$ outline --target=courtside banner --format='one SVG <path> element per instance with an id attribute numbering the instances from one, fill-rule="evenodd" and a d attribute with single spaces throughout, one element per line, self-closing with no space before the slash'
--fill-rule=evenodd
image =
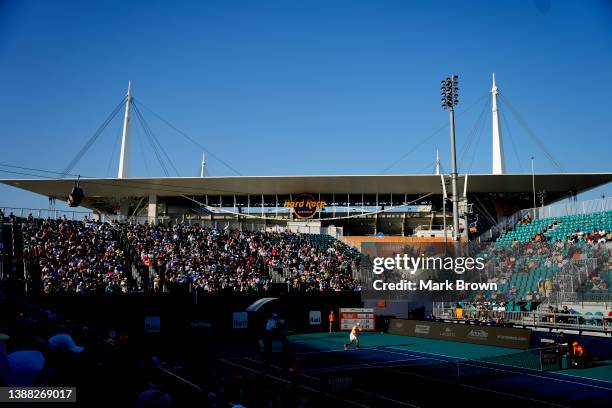
<path id="1" fill-rule="evenodd" d="M 528 349 L 530 344 L 531 330 L 529 329 L 510 328 L 467 324 L 420 321 L 400 319 L 390 319 L 388 332 L 393 334 L 463 342 L 521 349 Z"/>
<path id="2" fill-rule="evenodd" d="M 339 312 L 340 330 L 351 330 L 353 326 L 360 322 L 361 331 L 375 331 L 375 316 L 373 308 L 341 308 Z"/>
<path id="3" fill-rule="evenodd" d="M 310 311 L 309 314 L 309 324 L 312 325 L 320 325 L 322 322 L 321 311 L 319 310 L 315 310 L 317 311 Z"/>
<path id="4" fill-rule="evenodd" d="M 246 312 L 234 312 L 233 314 L 232 325 L 233 329 L 244 329 L 248 328 L 248 313 Z"/>

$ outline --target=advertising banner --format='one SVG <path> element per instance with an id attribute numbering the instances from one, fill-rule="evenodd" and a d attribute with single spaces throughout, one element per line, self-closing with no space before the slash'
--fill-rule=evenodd
<path id="1" fill-rule="evenodd" d="M 233 329 L 244 329 L 248 328 L 248 313 L 246 312 L 234 312 L 233 315 L 232 325 Z"/>
<path id="2" fill-rule="evenodd" d="M 160 333 L 160 316 L 145 316 L 144 319 L 144 333 Z"/>
<path id="3" fill-rule="evenodd" d="M 319 310 L 315 310 L 317 311 L 310 311 L 309 314 L 309 324 L 312 325 L 320 325 L 322 322 L 321 311 Z"/>
<path id="4" fill-rule="evenodd" d="M 530 344 L 531 329 L 510 328 L 480 325 L 476 325 L 409 320 L 401 319 L 391 319 L 390 322 L 388 332 L 393 334 L 455 341 L 521 349 L 528 349 Z"/>
<path id="5" fill-rule="evenodd" d="M 291 208 L 293 213 L 297 219 L 304 220 L 313 218 L 318 211 L 326 206 L 328 204 L 323 200 L 318 200 L 311 194 L 307 193 L 303 193 L 296 196 L 292 199 L 284 200 L 283 206 L 287 208 Z"/>
<path id="6" fill-rule="evenodd" d="M 341 308 L 339 313 L 340 325 L 340 330 L 351 330 L 354 325 L 360 323 L 362 331 L 375 331 L 375 316 L 373 308 Z"/>

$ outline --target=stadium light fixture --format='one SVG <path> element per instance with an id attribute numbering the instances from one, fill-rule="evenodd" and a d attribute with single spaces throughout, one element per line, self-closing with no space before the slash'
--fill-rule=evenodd
<path id="1" fill-rule="evenodd" d="M 444 109 L 449 109 L 453 110 L 459 101 L 458 86 L 458 75 L 454 75 L 445 78 L 441 82 L 441 104 Z"/>
<path id="2" fill-rule="evenodd" d="M 458 75 L 453 75 L 447 77 L 441 81 L 441 104 L 444 110 L 448 109 L 450 113 L 451 163 L 451 178 L 452 194 L 453 216 L 453 241 L 457 241 L 459 237 L 458 200 L 457 189 L 457 181 L 458 177 L 456 159 L 455 135 L 454 112 L 454 107 L 458 105 L 459 101 Z"/>

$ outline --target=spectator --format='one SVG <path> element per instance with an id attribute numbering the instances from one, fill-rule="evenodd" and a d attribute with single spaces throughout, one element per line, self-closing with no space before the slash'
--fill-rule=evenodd
<path id="1" fill-rule="evenodd" d="M 45 359 L 42 353 L 36 350 L 24 350 L 20 351 L 16 351 L 7 355 L 8 370 L 8 374 L 5 379 L 7 385 L 15 387 L 29 387 L 42 385 L 43 378 L 41 374 L 45 365 Z"/>
<path id="2" fill-rule="evenodd" d="M 162 392 L 158 390 L 150 389 L 151 390 L 146 390 L 140 393 L 137 399 L 136 406 L 138 408 L 155 408 L 172 407 L 172 399 L 170 395 Z"/>
<path id="3" fill-rule="evenodd" d="M 585 352 L 583 347 L 576 339 L 572 344 L 569 355 L 570 358 L 569 365 L 579 368 L 583 368 L 587 366 L 587 361 Z"/>
<path id="4" fill-rule="evenodd" d="M 560 355 L 567 355 L 569 352 L 569 341 L 567 337 L 563 331 L 560 331 L 555 341 L 556 346 L 557 345 Z"/>
<path id="5" fill-rule="evenodd" d="M 139 282 L 152 286 L 154 291 L 168 290 L 168 285 L 186 285 L 209 292 L 225 291 L 242 292 L 261 292 L 269 289 L 271 269 L 281 271 L 290 290 L 321 291 L 360 290 L 360 284 L 352 277 L 359 261 L 359 252 L 331 238 L 325 245 L 315 243 L 301 235 L 292 233 L 234 231 L 227 228 L 221 230 L 179 225 L 168 227 L 161 225 L 123 225 L 94 222 L 77 222 L 62 220 L 47 220 L 41 223 L 29 220 L 23 222 L 24 252 L 31 265 L 40 270 L 44 293 L 128 293 L 138 290 Z M 135 263 L 137 271 L 148 268 L 146 279 L 132 277 L 130 263 Z"/>
<path id="6" fill-rule="evenodd" d="M 562 316 L 559 320 L 560 322 L 565 323 L 569 323 L 569 318 L 570 312 L 567 305 L 563 305 L 560 314 L 567 315 L 569 316 Z"/>
<path id="7" fill-rule="evenodd" d="M 127 267 L 123 252 L 118 242 L 115 238 L 113 228 L 108 224 L 97 223 L 85 224 L 80 222 L 48 220 L 39 225 L 34 222 L 23 222 L 22 227 L 24 242 L 24 254 L 33 266 L 40 270 L 44 293 L 119 293 L 123 290 L 122 286 L 127 284 L 125 280 Z"/>
<path id="8" fill-rule="evenodd" d="M 45 381 L 45 385 L 50 386 L 68 386 L 74 384 L 86 384 L 86 371 L 83 366 L 84 363 L 81 357 L 84 347 L 78 346 L 69 334 L 58 334 L 48 338 L 47 369 L 47 376 Z"/>

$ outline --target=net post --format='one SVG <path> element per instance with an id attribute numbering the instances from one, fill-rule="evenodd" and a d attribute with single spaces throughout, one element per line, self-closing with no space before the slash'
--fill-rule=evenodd
<path id="1" fill-rule="evenodd" d="M 460 361 L 458 360 L 455 362 L 456 366 L 456 376 L 457 381 L 456 381 L 459 385 L 460 381 L 460 365 L 459 367 Z"/>
<path id="2" fill-rule="evenodd" d="M 538 349 L 538 353 L 540 368 L 540 372 L 543 372 L 544 370 L 542 360 L 542 348 Z"/>

